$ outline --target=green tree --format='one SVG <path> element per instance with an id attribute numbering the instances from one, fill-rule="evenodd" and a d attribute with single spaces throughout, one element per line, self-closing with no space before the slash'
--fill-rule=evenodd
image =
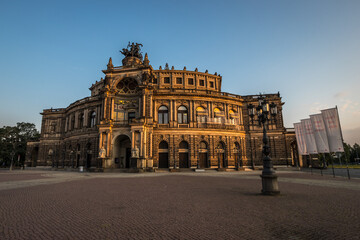
<path id="1" fill-rule="evenodd" d="M 27 141 L 34 141 L 39 140 L 40 136 L 39 132 L 36 129 L 34 124 L 21 122 L 22 123 L 17 123 L 16 127 L 6 126 L 0 128 L 0 166 L 10 166 L 12 161 L 16 165 L 21 165 L 25 162 L 26 148 Z"/>

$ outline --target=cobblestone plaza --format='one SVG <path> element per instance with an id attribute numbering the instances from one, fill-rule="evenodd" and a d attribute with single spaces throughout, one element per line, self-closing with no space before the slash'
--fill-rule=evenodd
<path id="1" fill-rule="evenodd" d="M 359 239 L 359 215 L 360 179 L 349 180 L 339 177 L 325 176 L 295 171 L 287 169 L 278 171 L 281 194 L 278 198 L 260 195 L 261 183 L 258 171 L 246 172 L 215 172 L 196 173 L 192 172 L 170 173 L 144 173 L 140 174 L 118 173 L 85 173 L 54 171 L 0 171 L 0 239 Z"/>

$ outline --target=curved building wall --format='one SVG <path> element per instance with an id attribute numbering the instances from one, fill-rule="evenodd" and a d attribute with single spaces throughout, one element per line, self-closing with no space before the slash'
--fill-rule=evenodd
<path id="1" fill-rule="evenodd" d="M 143 62 L 133 57 L 123 59 L 126 64 L 120 67 L 114 67 L 110 58 L 107 70 L 103 70 L 105 77 L 90 87 L 91 96 L 77 101 L 65 108 L 44 110 L 40 142 L 29 144 L 27 166 L 50 166 L 64 168 L 75 168 L 83 166 L 89 169 L 135 168 L 142 169 L 171 168 L 217 168 L 222 169 L 258 165 L 262 165 L 262 130 L 257 124 L 256 116 L 252 121 L 249 117 L 247 108 L 248 104 L 258 105 L 258 95 L 244 96 L 221 92 L 222 77 L 217 74 L 202 73 L 197 71 L 166 69 L 154 70 L 147 60 Z M 263 96 L 278 106 L 278 116 L 270 118 L 268 135 L 274 164 L 283 164 L 290 163 L 292 153 L 289 149 L 294 134 L 288 134 L 283 126 L 282 109 L 283 103 L 279 94 L 267 94 Z M 38 148 L 38 158 L 33 156 Z"/>

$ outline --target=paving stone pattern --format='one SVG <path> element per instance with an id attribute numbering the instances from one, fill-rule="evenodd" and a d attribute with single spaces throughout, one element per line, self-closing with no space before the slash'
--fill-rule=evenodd
<path id="1" fill-rule="evenodd" d="M 22 181 L 23 185 L 12 185 L 12 188 L 0 190 L 0 239 L 359 239 L 360 225 L 360 213 L 359 206 L 360 188 L 343 187 L 347 185 L 354 186 L 360 182 L 354 181 L 333 180 L 328 178 L 320 179 L 307 173 L 279 173 L 279 184 L 282 195 L 275 197 L 263 196 L 258 194 L 261 188 L 259 172 L 249 173 L 237 173 L 137 174 L 119 174 L 37 173 L 41 177 L 52 177 L 53 182 L 43 179 Z M 323 186 L 310 184 L 310 180 L 324 182 Z M 30 186 L 27 181 L 33 181 Z"/>

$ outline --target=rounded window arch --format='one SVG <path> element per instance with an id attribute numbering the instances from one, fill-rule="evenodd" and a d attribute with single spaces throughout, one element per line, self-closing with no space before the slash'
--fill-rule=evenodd
<path id="1" fill-rule="evenodd" d="M 187 124 L 188 122 L 188 109 L 184 106 L 179 106 L 178 111 L 178 123 L 181 124 Z"/>
<path id="2" fill-rule="evenodd" d="M 201 123 L 205 123 L 206 121 L 207 116 L 206 111 L 206 109 L 200 106 L 196 108 L 197 120 L 197 122 Z"/>
<path id="3" fill-rule="evenodd" d="M 207 149 L 208 145 L 205 141 L 201 141 L 200 144 L 200 149 Z"/>
<path id="4" fill-rule="evenodd" d="M 184 141 L 181 141 L 179 145 L 179 149 L 188 149 L 189 147 L 189 146 L 188 142 Z"/>
<path id="5" fill-rule="evenodd" d="M 133 94 L 138 92 L 139 91 L 138 84 L 136 80 L 131 78 L 125 78 L 118 83 L 116 87 L 119 91 L 119 93 L 129 94 Z"/>
<path id="6" fill-rule="evenodd" d="M 201 106 L 197 107 L 196 110 L 198 112 L 205 113 L 206 112 L 205 108 L 204 108 Z"/>
<path id="7" fill-rule="evenodd" d="M 160 106 L 158 110 L 158 123 L 161 124 L 167 124 L 169 123 L 168 116 L 168 109 L 167 107 L 163 105 L 164 106 Z"/>
<path id="8" fill-rule="evenodd" d="M 220 141 L 217 146 L 217 149 L 221 149 L 224 150 L 225 148 L 225 143 L 222 141 Z"/>
<path id="9" fill-rule="evenodd" d="M 213 112 L 214 110 L 214 113 L 221 113 L 221 110 L 218 108 L 214 108 Z"/>
<path id="10" fill-rule="evenodd" d="M 168 143 L 167 142 L 163 140 L 164 141 L 161 141 L 159 145 L 159 149 L 168 149 Z"/>

